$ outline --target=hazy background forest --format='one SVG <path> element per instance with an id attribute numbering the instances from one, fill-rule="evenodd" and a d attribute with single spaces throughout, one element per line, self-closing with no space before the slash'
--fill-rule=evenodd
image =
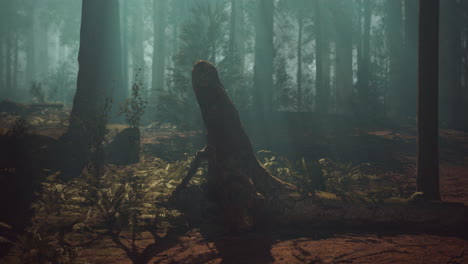
<path id="1" fill-rule="evenodd" d="M 468 0 L 0 0 L 0 262 L 13 264 L 134 263 L 256 263 L 460 263 L 468 259 Z"/>
<path id="2" fill-rule="evenodd" d="M 201 122 L 190 86 L 189 74 L 194 60 L 203 59 L 216 63 L 228 92 L 240 111 L 275 111 L 336 113 L 342 115 L 379 119 L 392 118 L 402 120 L 414 120 L 416 113 L 417 73 L 418 3 L 414 0 L 367 0 L 297 1 L 277 0 L 260 6 L 253 0 L 206 0 L 200 1 L 182 0 L 136 1 L 120 1 L 118 22 L 104 11 L 96 23 L 112 23 L 120 36 L 121 44 L 114 54 L 121 54 L 122 84 L 115 84 L 117 98 L 130 96 L 132 83 L 141 83 L 144 97 L 152 111 L 147 111 L 145 122 L 167 122 L 182 128 L 190 128 Z M 2 0 L 0 29 L 0 98 L 24 102 L 62 102 L 71 107 L 76 88 L 81 15 L 81 2 L 72 0 L 16 1 Z M 466 79 L 468 73 L 466 47 L 468 39 L 467 1 L 461 0 L 441 1 L 440 46 L 440 123 L 445 127 L 467 129 L 468 112 Z"/>

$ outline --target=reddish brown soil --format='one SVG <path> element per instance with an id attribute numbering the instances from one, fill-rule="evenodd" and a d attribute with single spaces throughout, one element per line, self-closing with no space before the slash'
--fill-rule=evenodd
<path id="1" fill-rule="evenodd" d="M 220 263 L 256 263 L 260 264 L 273 263 L 287 264 L 316 263 L 430 263 L 468 263 L 468 239 L 466 234 L 425 232 L 413 233 L 405 231 L 389 233 L 382 231 L 347 232 L 332 230 L 322 230 L 310 231 L 275 234 L 276 230 L 273 227 L 269 233 L 253 233 L 240 236 L 220 236 L 216 238 L 205 238 L 199 231 L 193 230 L 160 249 L 148 263 L 174 264 L 197 263 L 211 264 Z M 468 203 L 468 134 L 450 130 L 441 130 L 440 157 L 441 196 L 444 201 Z M 376 148 L 378 152 L 385 152 L 385 155 L 376 157 L 390 158 L 399 165 L 398 170 L 386 172 L 383 165 L 383 173 L 391 173 L 395 180 L 399 182 L 407 194 L 413 192 L 415 187 L 415 128 L 399 131 L 377 130 L 364 133 L 389 144 Z M 131 263 L 122 250 L 118 248 L 110 241 L 105 240 L 91 248 L 83 250 L 82 257 L 93 263 Z M 175 136 L 173 132 L 159 132 L 143 131 L 143 144 L 158 144 Z M 144 233 L 139 242 L 142 249 L 152 241 Z M 56 138 L 60 131 L 41 131 Z M 338 138 L 331 135 L 322 135 L 322 139 L 329 141 Z M 178 134 L 179 137 L 190 137 L 194 134 Z M 376 156 L 371 152 L 371 157 Z"/>

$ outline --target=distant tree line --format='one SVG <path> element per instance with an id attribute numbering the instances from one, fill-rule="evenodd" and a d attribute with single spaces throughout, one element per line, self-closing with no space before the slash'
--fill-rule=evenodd
<path id="1" fill-rule="evenodd" d="M 188 124 L 200 114 L 194 110 L 196 105 L 190 87 L 189 72 L 194 61 L 201 59 L 210 60 L 218 66 L 227 90 L 239 109 L 265 113 L 280 111 L 314 112 L 372 118 L 414 119 L 416 115 L 418 40 L 418 0 L 219 0 L 114 0 L 107 2 L 108 8 L 116 7 L 120 19 L 107 22 L 105 10 L 100 10 L 96 24 L 111 23 L 107 28 L 116 28 L 117 38 L 112 37 L 121 59 L 119 87 L 113 95 L 122 98 L 128 96 L 131 84 L 137 81 L 145 84 L 150 108 L 154 107 L 155 118 L 179 124 Z M 69 0 L 20 1 L 2 0 L 0 11 L 0 99 L 30 100 L 32 83 L 41 83 L 47 100 L 72 102 L 76 87 L 78 49 L 80 45 L 81 1 Z M 440 1 L 440 58 L 439 83 L 440 121 L 443 126 L 468 130 L 468 56 L 467 52 L 468 34 L 468 0 Z M 116 65 L 102 65 L 110 68 Z"/>

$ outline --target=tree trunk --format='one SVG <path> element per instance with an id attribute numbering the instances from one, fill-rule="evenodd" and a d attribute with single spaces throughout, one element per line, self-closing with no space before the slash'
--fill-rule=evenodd
<path id="1" fill-rule="evenodd" d="M 303 15 L 302 10 L 299 11 L 298 20 L 298 34 L 297 55 L 297 109 L 298 113 L 303 111 L 303 107 L 302 105 L 303 101 L 302 90 L 302 42 L 303 28 Z"/>
<path id="2" fill-rule="evenodd" d="M 371 10 L 371 4 L 369 0 L 363 0 L 364 9 L 363 16 L 364 20 L 364 24 L 362 38 L 361 40 L 362 42 L 360 54 L 361 56 L 359 61 L 358 70 L 358 79 L 357 86 L 359 94 L 359 100 L 358 105 L 360 106 L 361 116 L 368 115 L 370 108 L 369 94 L 370 62 L 370 42 Z"/>
<path id="3" fill-rule="evenodd" d="M 438 87 L 439 23 L 439 0 L 420 0 L 419 43 L 419 63 L 418 78 L 419 82 L 418 93 L 418 141 L 417 164 L 417 191 L 423 193 L 425 198 L 431 200 L 440 200 L 439 187 L 439 165 L 438 142 Z"/>
<path id="4" fill-rule="evenodd" d="M 166 56 L 165 51 L 167 38 L 165 34 L 166 22 L 167 4 L 167 0 L 154 0 L 153 5 L 153 27 L 154 33 L 153 66 L 152 95 L 152 99 L 153 103 L 157 104 L 157 97 L 160 92 L 163 91 L 165 83 L 164 77 Z"/>
<path id="5" fill-rule="evenodd" d="M 337 113 L 350 115 L 353 111 L 352 100 L 354 96 L 353 91 L 353 66 L 352 25 L 352 18 L 348 11 L 352 8 L 349 1 L 345 0 L 339 2 L 340 6 L 331 5 L 334 16 L 335 25 L 337 33 L 336 36 L 335 76 L 336 84 L 336 105 Z"/>
<path id="6" fill-rule="evenodd" d="M 417 89 L 415 89 L 418 84 L 417 80 L 418 58 L 418 18 L 419 14 L 418 7 L 418 1 L 412 0 L 404 0 L 405 19 L 404 42 L 404 52 L 405 64 L 403 65 L 403 86 L 405 91 L 405 95 L 402 99 L 402 107 L 406 114 L 412 117 L 416 116 Z"/>
<path id="7" fill-rule="evenodd" d="M 194 66 L 192 73 L 192 84 L 203 118 L 207 131 L 207 150 L 210 154 L 208 173 L 208 192 L 212 198 L 219 203 L 221 208 L 224 208 L 223 221 L 230 231 L 237 231 L 251 228 L 254 223 L 254 213 L 259 199 L 256 195 L 257 191 L 263 195 L 268 206 L 272 208 L 284 208 L 284 204 L 289 202 L 288 195 L 296 190 L 295 186 L 286 183 L 270 175 L 257 160 L 254 153 L 249 139 L 242 126 L 237 110 L 230 100 L 220 81 L 216 68 L 210 63 L 203 61 L 199 61 Z"/>
<path id="8" fill-rule="evenodd" d="M 12 31 L 9 27 L 7 30 L 6 37 L 6 85 L 5 94 L 6 98 L 10 99 L 12 86 L 12 54 L 13 46 L 12 48 L 13 42 L 12 35 Z"/>
<path id="9" fill-rule="evenodd" d="M 31 1 L 28 6 L 28 23 L 29 29 L 27 30 L 26 47 L 26 80 L 27 88 L 29 89 L 33 82 L 37 82 L 36 73 L 36 60 L 35 43 L 36 45 L 35 29 L 36 5 L 37 5 L 36 1 Z"/>
<path id="10" fill-rule="evenodd" d="M 133 83 L 137 83 L 145 79 L 145 74 L 144 48 L 144 39 L 143 41 L 144 32 L 143 9 L 143 0 L 139 0 L 135 2 L 137 6 L 135 9 L 135 13 L 132 16 L 132 24 L 133 28 L 132 33 L 133 33 L 132 38 L 133 39 L 132 44 L 132 50 L 133 78 L 137 75 L 140 76 L 140 80 L 133 79 Z"/>
<path id="11" fill-rule="evenodd" d="M 387 0 L 387 7 L 388 11 L 387 20 L 388 27 L 387 28 L 387 34 L 389 53 L 389 58 L 390 62 L 389 67 L 389 113 L 392 118 L 402 118 L 404 114 L 402 111 L 402 102 L 401 98 L 405 96 L 401 83 L 402 71 L 402 45 L 403 41 L 402 36 L 402 9 L 401 0 Z"/>
<path id="12" fill-rule="evenodd" d="M 270 112 L 272 111 L 273 85 L 273 60 L 275 54 L 273 40 L 273 22 L 274 4 L 273 0 L 259 0 L 257 19 L 255 29 L 256 36 L 255 41 L 255 54 L 254 77 L 254 89 L 253 100 L 255 112 L 260 114 Z"/>
<path id="13" fill-rule="evenodd" d="M 315 0 L 315 11 L 314 15 L 315 31 L 315 62 L 316 68 L 315 89 L 316 87 L 315 111 L 321 113 L 325 112 L 324 92 L 323 81 L 323 64 L 322 66 L 323 60 L 323 44 L 322 35 L 323 37 L 322 28 L 321 3 L 317 0 Z"/>
<path id="14" fill-rule="evenodd" d="M 70 152 L 62 156 L 70 159 L 65 161 L 64 168 L 73 176 L 80 172 L 90 156 L 92 146 L 102 142 L 105 131 L 109 105 L 106 106 L 106 101 L 114 99 L 114 109 L 118 109 L 118 105 L 122 100 L 122 73 L 119 18 L 119 7 L 118 2 L 111 0 L 83 0 L 80 39 L 80 47 L 78 59 L 79 67 L 76 91 L 71 112 L 69 129 L 61 140 L 63 151 Z"/>
<path id="15" fill-rule="evenodd" d="M 124 0 L 120 2 L 121 8 L 121 12 L 120 16 L 121 16 L 120 22 L 121 26 L 121 30 L 122 34 L 121 33 L 122 53 L 122 83 L 124 87 L 126 91 L 130 85 L 129 83 L 129 79 L 128 75 L 129 69 L 128 64 L 129 66 L 128 60 L 129 56 L 128 47 L 128 20 L 129 22 L 128 15 L 128 1 Z"/>
<path id="16" fill-rule="evenodd" d="M 19 50 L 19 44 L 20 46 L 18 34 L 16 31 L 14 34 L 14 48 L 13 55 L 12 84 L 10 96 L 14 96 L 18 88 L 18 83 L 17 85 L 18 80 L 19 62 L 18 64 Z"/>
<path id="17" fill-rule="evenodd" d="M 461 116 L 459 111 L 461 95 L 461 59 L 463 51 L 461 48 L 461 42 L 462 22 L 460 18 L 462 15 L 461 8 L 456 1 L 441 1 L 440 26 L 440 67 L 439 71 L 440 77 L 439 84 L 440 90 L 439 98 L 440 118 L 442 122 L 451 128 L 460 128 L 459 120 L 458 116 Z"/>
<path id="18" fill-rule="evenodd" d="M 244 72 L 245 57 L 245 53 L 244 22 L 244 4 L 243 0 L 231 0 L 231 24 L 229 46 L 229 53 L 235 58 L 234 60 L 238 66 L 238 70 L 242 75 Z"/>

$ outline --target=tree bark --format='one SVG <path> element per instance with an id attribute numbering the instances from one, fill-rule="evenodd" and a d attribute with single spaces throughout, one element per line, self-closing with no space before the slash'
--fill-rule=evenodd
<path id="1" fill-rule="evenodd" d="M 418 78 L 419 82 L 418 93 L 418 138 L 417 167 L 417 191 L 423 193 L 425 198 L 431 200 L 440 200 L 439 187 L 439 170 L 438 135 L 438 72 L 439 68 L 438 64 L 439 48 L 439 0 L 420 0 L 419 43 L 419 63 Z"/>
<path id="2" fill-rule="evenodd" d="M 203 61 L 198 61 L 194 66 L 192 73 L 192 84 L 203 118 L 207 131 L 207 148 L 210 153 L 207 184 L 209 195 L 224 208 L 223 219 L 226 226 L 230 231 L 237 231 L 249 229 L 254 225 L 254 212 L 258 209 L 256 206 L 260 200 L 257 196 L 257 191 L 264 196 L 265 201 L 269 208 L 284 208 L 284 204 L 290 202 L 289 195 L 296 190 L 295 186 L 284 182 L 269 174 L 256 158 L 249 139 L 242 126 L 237 110 L 230 100 L 220 81 L 216 68 L 210 63 Z"/>
<path id="3" fill-rule="evenodd" d="M 79 173 L 88 160 L 93 144 L 98 144 L 105 131 L 109 105 L 105 102 L 113 99 L 113 109 L 117 109 L 124 96 L 122 89 L 122 74 L 120 34 L 119 5 L 117 1 L 111 0 L 82 0 L 82 14 L 80 38 L 80 47 L 78 59 L 79 67 L 76 92 L 74 97 L 73 106 L 70 117 L 70 123 L 68 131 L 61 139 L 65 161 L 64 168 L 73 176 Z"/>
<path id="4" fill-rule="evenodd" d="M 273 38 L 274 33 L 273 28 L 274 21 L 273 17 L 274 9 L 274 4 L 273 0 L 259 0 L 257 19 L 255 29 L 255 54 L 254 77 L 254 91 L 253 98 L 254 108 L 257 113 L 264 113 L 272 111 L 273 85 L 273 61 L 275 53 L 274 49 Z"/>
<path id="5" fill-rule="evenodd" d="M 157 97 L 160 92 L 164 89 L 165 82 L 164 78 L 166 57 L 165 51 L 166 47 L 166 39 L 165 30 L 166 26 L 167 0 L 154 0 L 153 5 L 153 27 L 154 33 L 153 66 L 152 95 L 152 99 L 153 103 L 157 103 Z"/>

